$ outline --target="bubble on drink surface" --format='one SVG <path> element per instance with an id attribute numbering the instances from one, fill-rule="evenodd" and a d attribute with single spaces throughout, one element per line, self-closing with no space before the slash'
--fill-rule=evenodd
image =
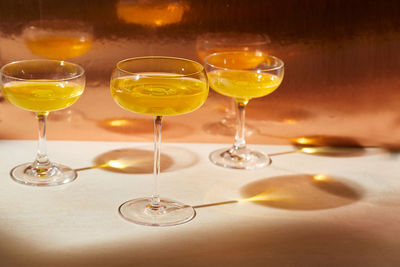
<path id="1" fill-rule="evenodd" d="M 55 95 L 53 90 L 39 89 L 37 90 L 32 91 L 32 95 L 35 97 L 44 98 L 56 96 Z"/>

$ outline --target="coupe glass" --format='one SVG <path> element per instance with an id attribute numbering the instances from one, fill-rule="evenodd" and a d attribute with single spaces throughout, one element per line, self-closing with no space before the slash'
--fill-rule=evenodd
<path id="1" fill-rule="evenodd" d="M 207 33 L 199 35 L 196 41 L 196 49 L 198 55 L 203 62 L 208 55 L 219 52 L 231 52 L 235 51 L 250 52 L 261 52 L 266 53 L 271 42 L 267 34 L 245 33 L 223 32 L 217 32 L 215 33 Z M 228 106 L 224 109 L 224 117 L 218 123 L 214 123 L 209 126 L 211 132 L 229 135 L 234 134 L 236 126 L 236 117 L 235 115 L 236 103 L 234 99 L 230 99 Z M 253 127 L 246 125 L 247 130 L 245 134 L 249 135 L 254 131 Z M 240 52 L 237 56 L 241 56 Z"/>
<path id="2" fill-rule="evenodd" d="M 78 100 L 84 90 L 85 84 L 85 73 L 82 67 L 73 63 L 55 60 L 25 60 L 9 63 L 1 68 L 1 86 L 3 95 L 9 102 L 17 107 L 30 111 L 35 112 L 38 120 L 39 138 L 37 153 L 35 162 L 22 164 L 12 169 L 10 175 L 16 181 L 23 184 L 39 186 L 50 186 L 68 183 L 74 180 L 77 176 L 76 172 L 72 169 L 64 165 L 52 162 L 48 158 L 46 150 L 46 119 L 50 112 L 67 108 Z"/>
<path id="3" fill-rule="evenodd" d="M 278 88 L 282 81 L 284 73 L 284 64 L 280 59 L 262 52 L 252 51 L 234 51 L 232 52 L 218 52 L 210 55 L 205 58 L 205 64 L 211 88 L 220 94 L 234 98 L 237 106 L 237 126 L 234 145 L 231 148 L 214 151 L 210 156 L 210 160 L 217 165 L 225 167 L 240 169 L 255 169 L 269 165 L 271 161 L 268 155 L 255 151 L 250 150 L 246 147 L 245 134 L 245 108 L 251 98 L 262 97 L 271 93 Z"/>
<path id="4" fill-rule="evenodd" d="M 123 60 L 118 63 L 112 74 L 110 87 L 112 95 L 116 103 L 129 111 L 154 116 L 154 188 L 152 197 L 142 198 L 130 200 L 124 203 L 118 208 L 122 217 L 137 224 L 156 226 L 164 226 L 181 224 L 190 220 L 196 215 L 192 207 L 175 201 L 159 197 L 157 186 L 158 177 L 160 173 L 160 152 L 162 120 L 165 115 L 177 115 L 191 112 L 202 106 L 208 95 L 208 85 L 207 76 L 202 65 L 196 62 L 186 59 L 170 57 L 140 57 Z"/>

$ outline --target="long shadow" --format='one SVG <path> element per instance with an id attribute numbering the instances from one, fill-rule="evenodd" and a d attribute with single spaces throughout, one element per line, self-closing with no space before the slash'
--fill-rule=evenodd
<path id="1" fill-rule="evenodd" d="M 344 178 L 334 177 L 321 174 L 315 175 L 302 174 L 298 175 L 290 175 L 267 178 L 253 182 L 241 188 L 242 199 L 233 200 L 197 205 L 193 206 L 195 209 L 240 203 L 245 202 L 249 202 L 266 207 L 293 210 L 316 210 L 329 209 L 352 204 L 362 199 L 364 192 L 363 188 L 359 185 Z"/>
<path id="2" fill-rule="evenodd" d="M 117 149 L 106 152 L 95 157 L 93 161 L 95 165 L 76 169 L 76 171 L 84 171 L 98 168 L 107 171 L 119 173 L 138 174 L 148 174 L 153 173 L 154 163 L 153 161 L 154 153 L 149 146 L 149 149 L 133 148 Z M 166 145 L 163 145 L 162 150 L 166 152 L 161 153 L 161 159 L 160 164 L 161 172 L 176 171 L 176 170 L 188 168 L 195 165 L 199 160 L 198 155 L 191 151 L 184 148 Z"/>
<path id="3" fill-rule="evenodd" d="M 294 145 L 291 150 L 267 154 L 271 157 L 279 156 L 289 154 L 299 153 L 313 156 L 332 157 L 356 157 L 369 155 L 378 153 L 382 153 L 379 151 L 368 151 L 363 147 L 345 147 L 323 146 L 306 146 Z"/>
<path id="4" fill-rule="evenodd" d="M 139 134 L 147 134 L 151 135 L 154 131 L 153 119 L 141 118 L 136 118 L 120 117 L 118 118 L 112 118 L 99 121 L 96 122 L 96 125 L 101 128 L 111 132 L 128 135 Z M 164 122 L 162 128 L 163 135 L 171 137 L 181 136 L 185 136 L 191 134 L 193 130 L 190 126 L 172 121 L 167 120 L 165 124 Z"/>
<path id="5" fill-rule="evenodd" d="M 354 139 L 349 137 L 333 136 L 306 136 L 302 137 L 291 138 L 291 141 L 294 146 L 299 149 L 300 152 L 312 155 L 334 157 L 356 157 L 366 155 L 367 151 L 363 145 L 358 141 Z"/>
<path id="6" fill-rule="evenodd" d="M 315 175 L 303 174 L 298 175 L 287 175 L 268 178 L 256 181 L 242 187 L 241 192 L 244 198 L 242 201 L 246 201 L 254 203 L 258 205 L 282 209 L 295 210 L 316 210 L 336 208 L 342 206 L 349 205 L 362 199 L 364 192 L 363 188 L 359 185 L 346 179 L 340 177 L 336 177 L 320 174 Z"/>
<path id="7" fill-rule="evenodd" d="M 289 141 L 293 146 L 293 150 L 286 151 L 273 154 L 270 154 L 270 156 L 276 156 L 293 153 L 301 153 L 309 155 L 317 156 L 332 157 L 357 157 L 380 153 L 384 152 L 378 150 L 372 151 L 368 151 L 367 148 L 357 141 L 351 138 L 346 137 L 328 136 L 304 136 L 302 137 L 289 138 L 281 137 L 275 137 Z"/>

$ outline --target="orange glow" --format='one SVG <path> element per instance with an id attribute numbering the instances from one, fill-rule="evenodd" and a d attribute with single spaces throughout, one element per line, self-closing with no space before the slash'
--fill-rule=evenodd
<path id="1" fill-rule="evenodd" d="M 301 148 L 301 151 L 308 154 L 313 154 L 318 152 L 318 148 L 308 147 L 303 147 L 305 148 Z"/>
<path id="2" fill-rule="evenodd" d="M 294 141 L 298 144 L 304 145 L 311 144 L 312 144 L 314 140 L 310 138 L 302 137 L 298 138 Z"/>
<path id="3" fill-rule="evenodd" d="M 149 162 L 153 160 L 153 158 L 151 157 L 143 157 L 145 158 L 137 159 L 126 159 L 110 160 L 107 162 L 94 166 L 89 167 L 83 169 L 88 169 L 105 168 L 124 169 L 131 167 L 135 165 L 140 164 L 144 162 Z"/>
<path id="4" fill-rule="evenodd" d="M 269 192 L 264 192 L 262 193 L 261 193 L 255 196 L 248 198 L 239 200 L 239 202 L 250 202 L 261 201 L 265 201 L 270 199 Z"/>
<path id="5" fill-rule="evenodd" d="M 295 124 L 298 122 L 294 119 L 287 118 L 283 119 L 283 121 L 284 122 L 288 124 Z"/>
<path id="6" fill-rule="evenodd" d="M 110 160 L 106 165 L 111 167 L 116 168 L 122 169 L 128 167 L 119 161 L 115 160 Z"/>
<path id="7" fill-rule="evenodd" d="M 279 199 L 279 201 L 284 201 L 284 198 L 280 195 L 276 193 L 277 189 L 271 188 L 270 189 L 260 193 L 254 196 L 247 198 L 238 200 L 238 202 L 259 202 L 270 201 L 274 201 Z"/>
<path id="8" fill-rule="evenodd" d="M 109 125 L 115 127 L 127 126 L 133 124 L 134 124 L 132 120 L 120 119 L 115 119 L 117 120 L 112 120 L 108 122 Z"/>
<path id="9" fill-rule="evenodd" d="M 140 24 L 140 25 L 157 27 L 172 24 L 177 23 L 181 21 L 184 14 L 188 8 L 187 4 L 181 1 L 151 1 L 139 0 L 135 1 L 129 0 L 120 0 L 117 4 L 117 15 L 119 19 L 127 23 Z"/>
<path id="10" fill-rule="evenodd" d="M 117 169 L 123 169 L 140 164 L 144 162 L 150 162 L 154 159 L 151 157 L 143 157 L 145 158 L 135 159 L 125 159 L 111 160 L 105 163 L 103 167 L 109 167 Z"/>
<path id="11" fill-rule="evenodd" d="M 317 174 L 319 175 L 314 175 L 313 178 L 313 180 L 318 181 L 325 181 L 329 178 L 327 176 L 322 174 Z"/>

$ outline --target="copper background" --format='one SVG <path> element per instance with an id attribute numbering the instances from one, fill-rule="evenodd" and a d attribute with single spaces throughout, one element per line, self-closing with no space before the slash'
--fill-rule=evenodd
<path id="1" fill-rule="evenodd" d="M 121 1 L 111 0 L 91 1 L 87 0 L 51 1 L 29 0 L 1 0 L 0 5 L 0 65 L 22 59 L 39 58 L 25 46 L 23 31 L 27 24 L 39 20 L 64 20 L 84 22 L 92 30 L 93 40 L 90 50 L 85 54 L 68 60 L 81 64 L 87 70 L 87 85 L 85 93 L 78 102 L 68 109 L 50 114 L 48 126 L 48 139 L 91 140 L 152 141 L 152 118 L 127 112 L 116 105 L 109 94 L 109 78 L 115 63 L 124 58 L 147 55 L 179 56 L 200 61 L 196 52 L 196 37 L 207 32 L 263 33 L 271 37 L 269 52 L 285 61 L 285 76 L 283 84 L 272 94 L 263 98 L 250 101 L 246 113 L 247 122 L 253 129 L 247 139 L 248 143 L 275 144 L 289 144 L 302 137 L 317 145 L 362 145 L 400 148 L 400 19 L 400 2 L 393 0 L 384 1 L 306 0 L 281 1 L 277 0 L 242 0 L 164 1 L 182 8 L 171 15 L 170 24 L 150 25 L 145 20 L 153 14 L 136 15 L 131 22 L 118 17 L 118 7 Z M 233 142 L 233 134 L 220 131 L 215 125 L 224 115 L 224 111 L 229 105 L 229 100 L 211 91 L 207 102 L 201 109 L 190 114 L 165 118 L 163 141 L 168 142 Z M 36 124 L 34 116 L 28 112 L 16 108 L 3 100 L 0 104 L 0 139 L 36 139 Z M 157 0 L 122 1 L 134 7 L 151 3 L 157 6 Z M 109 123 L 114 120 L 121 120 L 118 127 Z"/>

